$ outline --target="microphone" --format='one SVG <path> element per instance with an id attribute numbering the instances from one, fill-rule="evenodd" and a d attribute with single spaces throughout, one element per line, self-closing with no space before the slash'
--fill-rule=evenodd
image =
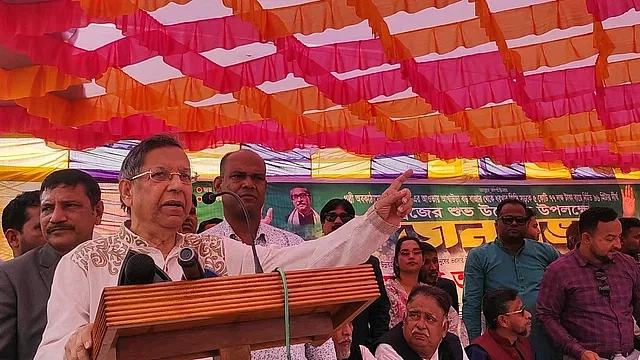
<path id="1" fill-rule="evenodd" d="M 169 281 L 171 280 L 168 275 L 156 266 L 153 259 L 148 255 L 129 250 L 123 264 L 119 279 L 118 285 L 141 285 Z"/>
<path id="2" fill-rule="evenodd" d="M 251 245 L 254 261 L 255 273 L 262 273 L 264 272 L 262 267 L 256 250 L 255 243 L 255 237 L 252 230 L 249 216 L 248 211 L 241 197 L 236 194 L 237 193 L 226 191 L 221 192 L 217 193 L 210 192 L 206 193 L 202 196 L 203 203 L 208 204 L 213 204 L 217 198 L 223 195 L 228 195 L 234 198 L 240 205 L 243 211 L 243 212 L 251 240 Z"/>
<path id="3" fill-rule="evenodd" d="M 205 204 L 210 205 L 208 204 L 213 204 L 218 196 L 219 195 L 212 192 L 209 192 L 202 195 L 202 202 Z"/>
<path id="4" fill-rule="evenodd" d="M 178 260 L 179 265 L 182 267 L 185 280 L 196 280 L 200 279 L 205 278 L 205 274 L 198 260 L 198 254 L 191 248 L 187 247 L 182 249 L 179 253 Z"/>

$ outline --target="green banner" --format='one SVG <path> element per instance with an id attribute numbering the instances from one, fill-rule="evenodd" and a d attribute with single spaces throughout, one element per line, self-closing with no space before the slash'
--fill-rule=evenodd
<path id="1" fill-rule="evenodd" d="M 614 208 L 622 217 L 623 212 L 628 215 L 637 216 L 635 195 L 640 189 L 640 185 L 629 186 L 629 191 L 623 191 L 624 186 L 615 183 L 590 185 L 586 184 L 572 185 L 561 184 L 535 185 L 483 185 L 478 183 L 455 185 L 425 184 L 408 185 L 414 197 L 414 207 L 397 232 L 386 241 L 376 255 L 380 258 L 384 274 L 391 275 L 395 242 L 400 235 L 414 235 L 438 248 L 442 275 L 451 278 L 462 288 L 464 261 L 469 250 L 495 239 L 495 210 L 499 202 L 508 198 L 518 198 L 535 211 L 541 230 L 541 241 L 550 243 L 562 252 L 566 251 L 565 231 L 570 224 L 578 218 L 580 213 L 592 206 L 602 206 Z M 296 224 L 295 204 L 302 206 L 309 202 L 312 209 L 319 214 L 323 206 L 332 198 L 343 198 L 350 201 L 359 215 L 363 214 L 388 186 L 380 183 L 367 184 L 361 183 L 273 183 L 268 185 L 266 201 L 263 211 L 263 216 L 270 207 L 274 210 L 271 225 L 297 233 L 305 239 L 313 239 L 322 236 L 321 224 L 306 226 Z M 222 216 L 221 202 L 211 205 L 198 204 L 198 216 L 200 220 Z M 211 190 L 211 183 L 198 183 L 194 188 L 196 195 L 201 197 L 204 193 Z M 300 193 L 309 193 L 305 201 L 301 201 L 299 196 L 292 196 Z"/>
<path id="2" fill-rule="evenodd" d="M 604 206 L 613 208 L 621 214 L 623 193 L 621 185 L 613 184 L 583 185 L 440 185 L 436 184 L 408 185 L 414 197 L 414 209 L 404 221 L 409 222 L 479 220 L 495 220 L 495 208 L 500 201 L 509 198 L 519 198 L 535 211 L 539 219 L 577 218 L 581 212 L 591 206 Z M 295 207 L 289 191 L 294 187 L 303 187 L 309 191 L 312 208 L 318 213 L 327 201 L 334 198 L 345 198 L 353 204 L 357 214 L 362 214 L 378 199 L 387 184 L 331 183 L 277 183 L 269 184 L 263 214 L 270 208 L 274 209 L 272 225 L 286 229 L 294 228 L 288 219 Z M 198 216 L 200 220 L 222 216 L 221 202 L 210 205 L 198 204 Z M 201 182 L 194 185 L 194 193 L 199 197 L 213 189 L 211 183 Z M 639 190 L 639 186 L 635 184 L 632 188 L 635 192 Z"/>

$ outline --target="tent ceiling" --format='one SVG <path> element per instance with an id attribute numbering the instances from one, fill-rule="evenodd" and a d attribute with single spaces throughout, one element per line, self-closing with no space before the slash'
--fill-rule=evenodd
<path id="1" fill-rule="evenodd" d="M 125 139 L 139 139 L 164 130 L 182 134 L 189 149 L 198 150 L 230 143 L 254 143 L 282 151 L 304 146 L 337 147 L 362 155 L 416 154 L 419 158 L 491 158 L 496 164 L 561 161 L 566 167 L 613 166 L 627 171 L 637 168 L 640 160 L 640 12 L 635 1 L 575 0 L 431 0 L 409 1 L 385 0 L 89 0 L 15 1 L 0 2 L 0 10 L 11 20 L 0 27 L 0 75 L 10 86 L 0 94 L 2 105 L 16 103 L 16 107 L 0 107 L 0 132 L 30 134 L 72 149 L 85 149 Z"/>

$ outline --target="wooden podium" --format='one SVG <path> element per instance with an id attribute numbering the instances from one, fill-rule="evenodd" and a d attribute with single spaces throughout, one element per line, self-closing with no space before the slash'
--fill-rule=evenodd
<path id="1" fill-rule="evenodd" d="M 218 355 L 223 360 L 237 360 L 250 359 L 250 350 L 285 346 L 284 294 L 283 284 L 279 272 L 231 277 L 222 277 L 191 281 L 182 281 L 136 286 L 109 287 L 104 289 L 93 327 L 93 360 L 114 360 L 199 359 Z M 371 264 L 357 266 L 285 272 L 289 295 L 291 344 L 306 343 L 321 344 L 330 338 L 333 331 L 350 321 L 379 296 L 379 290 Z"/>

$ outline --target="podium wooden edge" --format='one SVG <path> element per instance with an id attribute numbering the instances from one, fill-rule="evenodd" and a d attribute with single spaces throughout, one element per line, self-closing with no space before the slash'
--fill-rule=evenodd
<path id="1" fill-rule="evenodd" d="M 97 334 L 102 334 L 101 344 L 94 344 L 92 360 L 127 360 L 131 359 L 166 360 L 191 359 L 211 356 L 216 353 L 223 359 L 244 359 L 245 357 L 229 357 L 249 352 L 248 360 L 250 356 L 250 351 L 283 346 L 285 334 L 284 327 L 284 318 L 273 318 L 254 321 L 239 322 L 234 324 L 207 325 L 197 328 L 155 332 L 150 329 L 147 333 L 119 336 L 118 327 L 101 328 L 95 326 L 91 335 L 95 340 Z M 291 333 L 296 335 L 292 337 L 291 344 L 310 343 L 315 346 L 321 345 L 331 338 L 334 332 L 352 320 L 376 300 L 374 299 L 347 304 L 336 312 L 314 313 L 291 317 Z M 252 339 L 253 345 L 238 345 L 238 334 L 246 334 L 254 338 L 261 334 L 265 340 L 257 343 Z M 190 347 L 190 353 L 186 355 L 174 347 L 175 342 L 186 339 L 196 343 Z M 373 274 L 373 268 L 369 263 L 357 267 L 367 266 Z M 266 327 L 261 331 L 255 331 L 256 325 Z M 233 341 L 224 340 L 232 334 Z M 105 298 L 104 290 L 100 298 Z M 231 332 L 229 328 L 237 328 Z"/>

